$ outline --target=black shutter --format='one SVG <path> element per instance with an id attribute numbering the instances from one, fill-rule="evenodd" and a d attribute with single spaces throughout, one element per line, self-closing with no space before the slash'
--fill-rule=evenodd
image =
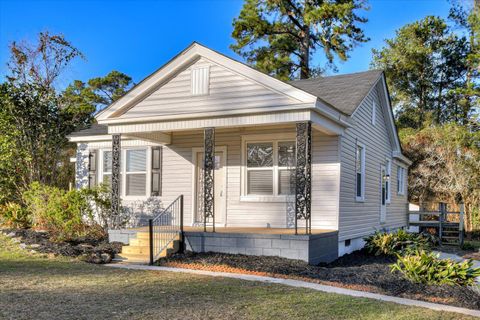
<path id="1" fill-rule="evenodd" d="M 90 150 L 89 154 L 88 171 L 88 186 L 89 188 L 93 188 L 97 183 L 97 150 Z"/>
<path id="2" fill-rule="evenodd" d="M 151 196 L 161 196 L 162 172 L 162 160 L 163 152 L 162 147 L 152 147 L 152 152 L 151 175 Z"/>

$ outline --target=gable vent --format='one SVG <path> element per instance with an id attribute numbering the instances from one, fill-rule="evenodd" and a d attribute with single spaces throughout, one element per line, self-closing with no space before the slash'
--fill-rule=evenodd
<path id="1" fill-rule="evenodd" d="M 191 94 L 194 95 L 206 95 L 208 94 L 209 84 L 209 67 L 202 67 L 200 68 L 196 68 L 191 70 Z"/>

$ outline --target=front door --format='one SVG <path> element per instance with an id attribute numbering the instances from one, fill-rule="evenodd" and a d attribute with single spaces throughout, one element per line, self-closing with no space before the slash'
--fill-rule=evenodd
<path id="1" fill-rule="evenodd" d="M 380 202 L 380 222 L 383 223 L 386 221 L 386 207 L 387 187 L 387 175 L 386 168 L 383 164 L 381 167 L 380 184 L 380 193 L 381 197 Z"/>
<path id="2" fill-rule="evenodd" d="M 215 225 L 225 225 L 225 198 L 226 194 L 225 189 L 225 164 L 224 151 L 215 152 L 214 188 L 214 199 L 215 203 L 214 205 Z M 203 152 L 197 152 L 196 157 L 196 189 L 196 201 L 195 224 L 203 224 L 204 220 L 203 219 L 204 204 L 203 199 Z"/>

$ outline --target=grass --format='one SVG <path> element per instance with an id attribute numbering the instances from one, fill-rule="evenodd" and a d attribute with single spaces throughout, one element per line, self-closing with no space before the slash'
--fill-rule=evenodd
<path id="1" fill-rule="evenodd" d="M 211 277 L 148 271 L 133 271 L 113 269 L 102 266 L 91 265 L 71 259 L 47 257 L 20 249 L 18 245 L 0 234 L 0 319 L 193 319 L 383 319 L 474 319 L 460 314 L 438 312 L 426 309 L 415 308 L 366 299 L 323 293 L 305 289 L 298 289 L 285 286 Z"/>

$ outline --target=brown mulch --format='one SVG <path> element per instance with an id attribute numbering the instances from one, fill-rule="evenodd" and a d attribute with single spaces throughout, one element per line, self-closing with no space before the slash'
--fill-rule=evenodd
<path id="1" fill-rule="evenodd" d="M 161 259 L 158 264 L 162 266 L 176 267 L 214 271 L 257 275 L 296 279 L 329 285 L 405 298 L 414 299 L 480 310 L 480 294 L 471 288 L 456 286 L 432 286 L 413 283 L 405 279 L 398 272 L 392 273 L 389 266 L 395 261 L 392 257 L 370 255 L 366 251 L 362 250 L 344 256 L 331 263 L 317 266 L 312 266 L 303 261 L 293 260 L 277 257 L 253 256 L 212 253 L 196 253 L 188 252 L 184 254 L 176 254 L 168 258 Z"/>
<path id="2" fill-rule="evenodd" d="M 52 254 L 58 256 L 77 257 L 87 262 L 101 264 L 111 262 L 115 255 L 121 251 L 122 243 L 108 243 L 108 239 L 102 239 L 80 238 L 69 241 L 64 241 L 60 242 L 51 240 L 48 232 L 32 230 L 33 229 L 3 229 L 1 232 L 11 238 L 16 240 L 22 248 L 45 254 Z"/>

